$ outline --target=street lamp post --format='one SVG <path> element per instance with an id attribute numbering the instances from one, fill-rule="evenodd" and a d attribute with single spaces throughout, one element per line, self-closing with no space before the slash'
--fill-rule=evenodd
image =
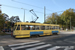
<path id="1" fill-rule="evenodd" d="M 25 8 L 24 10 L 24 23 L 25 21 Z"/>
<path id="2" fill-rule="evenodd" d="M 24 8 L 20 8 L 24 10 L 24 19 L 23 17 L 24 20 L 23 21 L 25 22 L 25 9 Z"/>

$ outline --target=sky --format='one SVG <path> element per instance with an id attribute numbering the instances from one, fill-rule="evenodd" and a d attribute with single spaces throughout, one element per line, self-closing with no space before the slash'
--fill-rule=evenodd
<path id="1" fill-rule="evenodd" d="M 32 13 L 28 11 L 32 9 L 33 9 L 36 14 L 36 15 L 40 18 L 36 21 L 42 23 L 44 22 L 44 5 L 46 9 L 45 11 L 46 15 L 47 18 L 47 16 L 52 14 L 53 13 L 57 12 L 59 14 L 63 13 L 59 11 L 65 11 L 65 10 L 70 8 L 75 9 L 75 0 L 0 0 L 0 4 L 3 5 L 1 7 L 2 13 L 6 13 L 9 17 L 10 18 L 12 16 L 19 16 L 20 19 L 23 23 L 24 18 L 24 8 L 25 10 L 25 21 L 29 21 L 29 22 L 36 19 L 36 17 L 32 14 L 30 14 Z M 23 9 L 21 9 L 22 7 Z"/>

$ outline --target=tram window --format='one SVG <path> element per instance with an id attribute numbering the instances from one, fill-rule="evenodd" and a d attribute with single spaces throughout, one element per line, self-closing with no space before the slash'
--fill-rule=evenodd
<path id="1" fill-rule="evenodd" d="M 53 29 L 51 27 L 50 25 L 50 29 Z"/>
<path id="2" fill-rule="evenodd" d="M 32 28 L 34 27 L 32 26 L 30 26 L 30 30 L 33 30 Z"/>
<path id="3" fill-rule="evenodd" d="M 56 26 L 54 26 L 54 29 L 56 29 Z"/>
<path id="4" fill-rule="evenodd" d="M 25 25 L 21 25 L 21 30 L 26 30 L 26 26 Z"/>
<path id="5" fill-rule="evenodd" d="M 28 25 L 21 25 L 21 30 L 30 30 L 30 26 Z"/>
<path id="6" fill-rule="evenodd" d="M 15 25 L 13 30 L 15 30 L 17 25 Z"/>
<path id="7" fill-rule="evenodd" d="M 54 25 L 53 27 L 52 25 L 52 29 L 55 29 Z"/>
<path id="8" fill-rule="evenodd" d="M 35 26 L 35 30 L 39 30 L 39 26 Z"/>
<path id="9" fill-rule="evenodd" d="M 20 25 L 18 25 L 17 28 L 17 30 L 20 30 Z"/>
<path id="10" fill-rule="evenodd" d="M 31 25 L 21 25 L 21 30 L 39 30 L 39 26 Z"/>
<path id="11" fill-rule="evenodd" d="M 26 25 L 26 29 L 24 30 L 30 30 L 30 25 Z"/>
<path id="12" fill-rule="evenodd" d="M 55 29 L 59 29 L 58 25 L 57 27 L 56 25 Z"/>
<path id="13" fill-rule="evenodd" d="M 30 28 L 30 30 L 39 30 L 39 26 L 32 25 L 34 26 L 29 26 Z"/>
<path id="14" fill-rule="evenodd" d="M 58 29 L 57 25 L 56 28 L 57 29 Z"/>
<path id="15" fill-rule="evenodd" d="M 53 25 L 52 28 L 53 30 Z"/>
<path id="16" fill-rule="evenodd" d="M 59 29 L 59 26 L 57 26 L 57 29 Z"/>
<path id="17" fill-rule="evenodd" d="M 57 29 L 57 26 L 55 26 L 55 29 Z"/>
<path id="18" fill-rule="evenodd" d="M 41 26 L 41 30 L 45 30 L 45 26 Z"/>
<path id="19" fill-rule="evenodd" d="M 49 30 L 49 26 L 46 26 L 46 30 Z"/>
<path id="20" fill-rule="evenodd" d="M 58 26 L 55 28 L 58 29 Z"/>
<path id="21" fill-rule="evenodd" d="M 30 28 L 30 30 L 35 30 L 35 26 L 29 26 Z"/>
<path id="22" fill-rule="evenodd" d="M 53 29 L 52 25 L 51 28 L 52 29 Z"/>

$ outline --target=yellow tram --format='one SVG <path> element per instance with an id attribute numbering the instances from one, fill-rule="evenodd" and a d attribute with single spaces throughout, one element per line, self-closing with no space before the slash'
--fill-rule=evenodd
<path id="1" fill-rule="evenodd" d="M 20 38 L 34 36 L 42 36 L 55 34 L 59 34 L 59 25 L 51 24 L 47 24 L 35 23 L 28 23 L 22 22 L 18 22 L 14 24 L 14 26 L 13 33 L 11 35 L 16 38 Z"/>

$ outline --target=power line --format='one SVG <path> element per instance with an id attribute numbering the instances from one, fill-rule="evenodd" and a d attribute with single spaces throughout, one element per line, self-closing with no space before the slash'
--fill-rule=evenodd
<path id="1" fill-rule="evenodd" d="M 4 6 L 12 8 L 20 9 L 22 8 L 11 6 L 3 4 L 0 4 L 2 6 Z M 34 11 L 41 14 L 45 14 L 42 12 Z M 24 7 L 25 10 L 29 11 L 29 9 L 25 9 Z M 47 14 L 45 15 L 50 15 L 51 13 Z M 60 12 L 64 12 L 62 11 L 57 11 Z"/>
<path id="2" fill-rule="evenodd" d="M 57 11 L 60 12 L 65 12 L 63 11 Z M 56 13 L 57 13 L 57 12 L 56 11 Z"/>
<path id="3" fill-rule="evenodd" d="M 27 5 L 30 6 L 42 9 L 44 9 L 44 8 L 33 5 L 21 2 L 13 0 L 12 1 L 14 2 Z M 51 11 L 53 10 L 46 9 L 46 10 Z"/>
<path id="4" fill-rule="evenodd" d="M 12 6 L 2 4 L 0 5 L 4 6 L 13 8 L 20 9 L 22 8 Z M 26 8 L 25 10 L 27 10 Z"/>
<path id="5" fill-rule="evenodd" d="M 42 9 L 44 9 L 44 8 L 37 6 L 25 3 L 13 0 L 12 1 L 14 2 L 27 5 L 30 6 Z M 47 9 L 46 10 L 54 12 L 51 10 Z M 62 11 L 57 11 L 60 12 L 64 12 Z"/>
<path id="6" fill-rule="evenodd" d="M 43 8 L 36 6 L 25 3 L 13 0 L 11 0 L 17 3 L 23 4 L 35 7 L 42 9 L 43 9 Z"/>
<path id="7" fill-rule="evenodd" d="M 0 5 L 12 8 L 20 9 L 22 8 L 12 6 L 1 4 Z M 42 12 L 34 11 L 38 13 L 45 14 Z M 28 11 L 30 10 L 28 9 L 27 9 L 23 8 Z"/>

